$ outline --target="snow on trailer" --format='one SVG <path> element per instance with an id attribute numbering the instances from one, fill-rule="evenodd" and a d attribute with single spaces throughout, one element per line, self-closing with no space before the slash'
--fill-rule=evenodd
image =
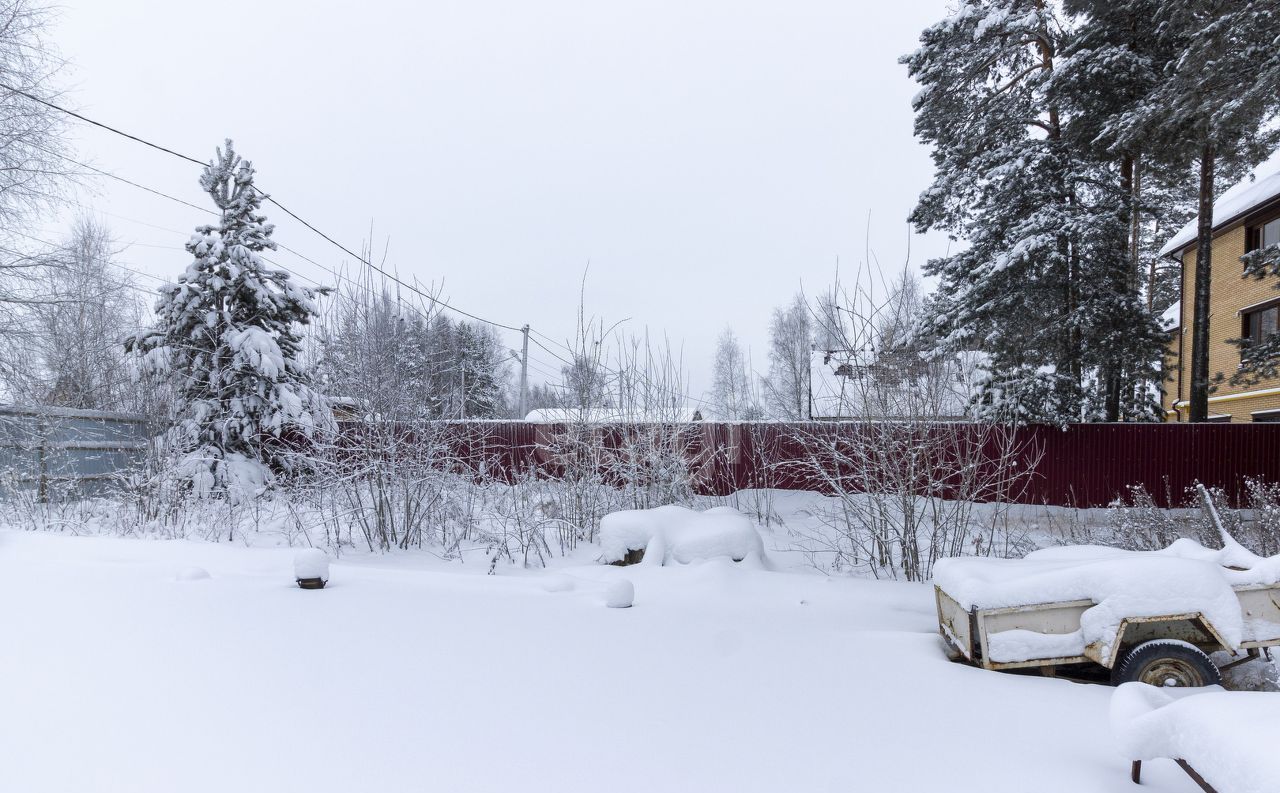
<path id="1" fill-rule="evenodd" d="M 1110 670 L 1113 683 L 1137 680 L 1164 685 L 1196 686 L 1218 683 L 1222 677 L 1207 655 L 1220 650 L 1243 656 L 1241 662 L 1258 656 L 1261 650 L 1280 643 L 1280 557 L 1260 558 L 1225 537 L 1225 548 L 1214 552 L 1186 538 L 1159 552 L 1132 552 L 1086 545 L 1040 550 L 1018 560 L 967 558 L 941 560 L 935 569 L 935 596 L 939 629 L 954 658 L 992 670 L 1039 668 L 1044 674 L 1055 674 L 1061 666 L 1090 665 Z"/>

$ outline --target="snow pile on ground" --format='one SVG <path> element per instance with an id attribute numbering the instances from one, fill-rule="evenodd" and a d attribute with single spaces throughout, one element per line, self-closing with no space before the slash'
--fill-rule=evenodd
<path id="1" fill-rule="evenodd" d="M 1110 704 L 1110 722 L 1119 750 L 1127 760 L 1183 759 L 1220 793 L 1274 793 L 1280 779 L 1280 719 L 1280 694 L 1260 692 L 1226 692 L 1219 687 L 1173 690 L 1140 683 L 1127 683 L 1116 689 Z"/>
<path id="2" fill-rule="evenodd" d="M 611 583 L 606 591 L 606 606 L 610 608 L 630 608 L 633 604 L 635 592 L 633 583 L 625 578 Z"/>
<path id="3" fill-rule="evenodd" d="M 673 505 L 646 510 L 627 510 L 606 515 L 601 522 L 600 537 L 604 562 L 612 563 L 624 560 L 630 551 L 644 551 L 644 562 L 650 564 L 688 563 L 726 556 L 737 562 L 749 561 L 762 566 L 764 559 L 762 540 L 752 521 L 734 508 L 718 507 L 701 512 Z"/>
<path id="4" fill-rule="evenodd" d="M 175 575 L 174 580 L 180 582 L 206 580 L 212 577 L 204 568 L 193 566 L 189 566 L 182 569 Z"/>
<path id="5" fill-rule="evenodd" d="M 1107 656 L 1123 618 L 1201 612 L 1233 650 L 1244 637 L 1243 617 L 1232 583 L 1274 583 L 1272 560 L 1261 560 L 1256 570 L 1232 571 L 1221 566 L 1222 553 L 1207 550 L 1185 539 L 1160 552 L 1128 552 L 1090 546 L 1064 547 L 1035 552 L 1020 560 L 981 558 L 943 559 L 935 567 L 935 583 L 965 608 L 997 608 L 1080 600 L 1094 601 L 1095 605 L 1082 613 L 1080 637 L 1048 636 L 1034 638 L 1020 634 L 1009 637 L 992 636 L 1002 661 L 1061 656 L 1042 654 L 1050 642 L 1057 651 L 1098 643 L 1102 655 Z"/>

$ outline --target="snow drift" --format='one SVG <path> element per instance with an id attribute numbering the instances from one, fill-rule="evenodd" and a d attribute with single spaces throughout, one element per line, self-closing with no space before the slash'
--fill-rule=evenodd
<path id="1" fill-rule="evenodd" d="M 1280 699 L 1274 692 L 1228 692 L 1216 686 L 1199 689 L 1166 689 L 1135 682 L 1122 685 L 1113 694 L 1110 707 L 1110 723 L 1119 750 L 1128 760 L 1183 759 L 1221 793 L 1271 793 L 1280 779 L 1280 754 L 1274 750 L 1280 742 L 1280 722 L 1275 718 Z"/>
<path id="2" fill-rule="evenodd" d="M 758 566 L 764 562 L 762 541 L 752 522 L 743 514 L 732 508 L 719 507 L 700 512 L 678 506 L 670 505 L 647 510 L 628 510 L 609 514 L 602 519 L 600 533 L 604 563 L 622 562 L 631 551 L 644 551 L 643 562 L 664 565 L 674 562 L 683 564 L 719 557 L 727 557 L 740 562 L 749 561 Z"/>

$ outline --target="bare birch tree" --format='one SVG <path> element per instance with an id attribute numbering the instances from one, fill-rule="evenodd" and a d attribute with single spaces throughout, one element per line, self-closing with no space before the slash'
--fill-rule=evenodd
<path id="1" fill-rule="evenodd" d="M 774 308 L 770 324 L 769 373 L 764 382 L 765 401 L 772 417 L 782 420 L 795 421 L 808 419 L 810 361 L 813 345 L 813 332 L 811 312 L 803 296 L 798 294 L 787 306 Z"/>

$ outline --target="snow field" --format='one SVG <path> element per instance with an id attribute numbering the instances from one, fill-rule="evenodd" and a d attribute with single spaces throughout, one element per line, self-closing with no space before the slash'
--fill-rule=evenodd
<path id="1" fill-rule="evenodd" d="M 31 793 L 78 790 L 170 793 L 237 790 L 388 791 L 851 791 L 1128 793 L 1127 763 L 1106 731 L 1109 688 L 979 670 L 946 662 L 938 638 L 929 586 L 753 570 L 722 560 L 669 567 L 582 565 L 485 577 L 483 565 L 445 565 L 423 555 L 346 557 L 334 562 L 329 588 L 307 593 L 293 584 L 293 549 L 0 532 L 0 602 L 7 604 L 1 669 L 0 760 L 5 789 Z M 1147 775 L 1146 793 L 1193 793 L 1172 764 L 1154 764 Z M 626 579 L 643 595 L 636 608 L 623 611 L 601 607 L 609 584 Z M 212 575 L 198 584 L 174 582 L 175 572 L 195 565 Z"/>

